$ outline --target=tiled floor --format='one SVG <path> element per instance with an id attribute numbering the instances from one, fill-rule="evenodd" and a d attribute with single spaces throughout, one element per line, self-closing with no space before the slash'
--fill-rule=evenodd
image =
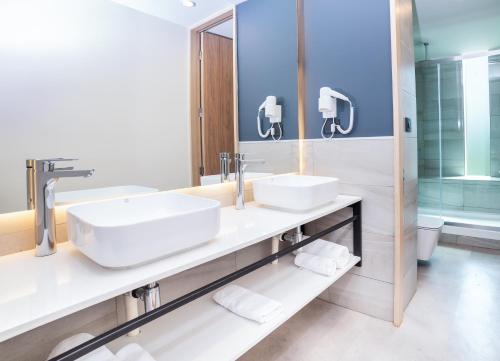
<path id="1" fill-rule="evenodd" d="M 271 360 L 292 361 L 367 361 L 418 361 L 422 360 L 441 361 L 500 361 L 500 251 L 439 246 L 430 263 L 419 265 L 419 287 L 406 312 L 403 325 L 398 329 L 386 322 L 318 300 L 313 302 L 245 355 L 240 361 L 266 361 Z"/>

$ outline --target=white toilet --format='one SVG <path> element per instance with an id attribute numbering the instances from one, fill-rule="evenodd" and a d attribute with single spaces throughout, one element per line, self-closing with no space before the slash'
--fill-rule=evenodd
<path id="1" fill-rule="evenodd" d="M 430 259 L 436 247 L 441 234 L 444 222 L 441 218 L 434 216 L 422 215 L 418 215 L 418 219 L 417 248 L 417 256 L 418 260 L 426 261 Z"/>

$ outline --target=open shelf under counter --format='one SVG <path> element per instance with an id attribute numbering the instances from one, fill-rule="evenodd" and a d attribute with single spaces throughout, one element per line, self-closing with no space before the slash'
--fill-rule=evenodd
<path id="1" fill-rule="evenodd" d="M 323 276 L 295 266 L 293 262 L 293 256 L 289 255 L 280 259 L 277 265 L 269 264 L 235 281 L 234 283 L 283 303 L 283 311 L 280 315 L 264 324 L 245 319 L 216 304 L 212 298 L 213 292 L 193 302 L 142 327 L 140 335 L 133 337 L 124 336 L 110 343 L 108 347 L 114 351 L 131 342 L 137 342 L 158 361 L 174 360 L 178 361 L 235 360 L 289 319 L 351 269 L 361 258 L 352 256 L 347 266 L 337 270 L 333 276 Z"/>
<path id="2" fill-rule="evenodd" d="M 345 208 L 361 201 L 361 197 L 340 195 L 333 203 L 305 212 L 291 212 L 263 207 L 253 203 L 248 204 L 245 210 L 235 210 L 233 206 L 221 208 L 221 228 L 219 234 L 212 240 L 201 246 L 137 267 L 126 269 L 105 269 L 87 258 L 68 242 L 58 245 L 58 252 L 48 257 L 35 257 L 33 250 L 0 257 L 0 338 L 1 342 L 45 324 L 145 285 L 168 277 L 252 245 L 289 230 Z"/>

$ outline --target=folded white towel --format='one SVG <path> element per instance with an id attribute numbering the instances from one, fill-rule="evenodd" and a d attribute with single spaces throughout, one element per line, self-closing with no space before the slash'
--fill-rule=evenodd
<path id="1" fill-rule="evenodd" d="M 236 285 L 232 284 L 225 287 L 214 294 L 213 298 L 215 302 L 236 314 L 243 317 L 257 322 L 262 324 L 270 320 L 282 311 L 282 307 L 281 303 Z"/>
<path id="2" fill-rule="evenodd" d="M 91 339 L 95 337 L 91 334 L 85 333 L 81 333 L 72 336 L 64 340 L 57 344 L 50 354 L 47 360 L 51 359 Z M 86 355 L 79 358 L 78 361 L 118 361 L 118 359 L 107 347 L 103 346 Z"/>
<path id="3" fill-rule="evenodd" d="M 122 348 L 116 353 L 116 357 L 117 357 L 119 361 L 155 361 L 153 357 L 145 350 L 139 345 L 135 343 L 132 343 L 127 345 Z"/>
<path id="4" fill-rule="evenodd" d="M 307 269 L 314 272 L 322 275 L 331 276 L 335 273 L 336 269 L 336 264 L 335 259 L 323 257 L 303 252 L 301 252 L 295 256 L 295 264 L 299 267 Z"/>
<path id="5" fill-rule="evenodd" d="M 350 259 L 350 254 L 348 248 L 344 246 L 328 241 L 319 239 L 303 247 L 302 248 L 302 252 L 327 258 L 332 258 L 335 260 L 337 268 L 344 268 L 348 263 Z"/>

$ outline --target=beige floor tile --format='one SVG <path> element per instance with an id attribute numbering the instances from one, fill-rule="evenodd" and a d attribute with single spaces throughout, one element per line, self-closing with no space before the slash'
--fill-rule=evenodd
<path id="1" fill-rule="evenodd" d="M 419 284 L 417 292 L 406 310 L 404 322 L 400 328 L 393 327 L 391 323 L 380 320 L 319 300 L 315 300 L 294 317 L 242 357 L 241 361 L 382 361 L 500 361 L 500 255 L 500 251 L 444 245 L 438 247 L 431 261 L 419 264 L 418 271 Z"/>

